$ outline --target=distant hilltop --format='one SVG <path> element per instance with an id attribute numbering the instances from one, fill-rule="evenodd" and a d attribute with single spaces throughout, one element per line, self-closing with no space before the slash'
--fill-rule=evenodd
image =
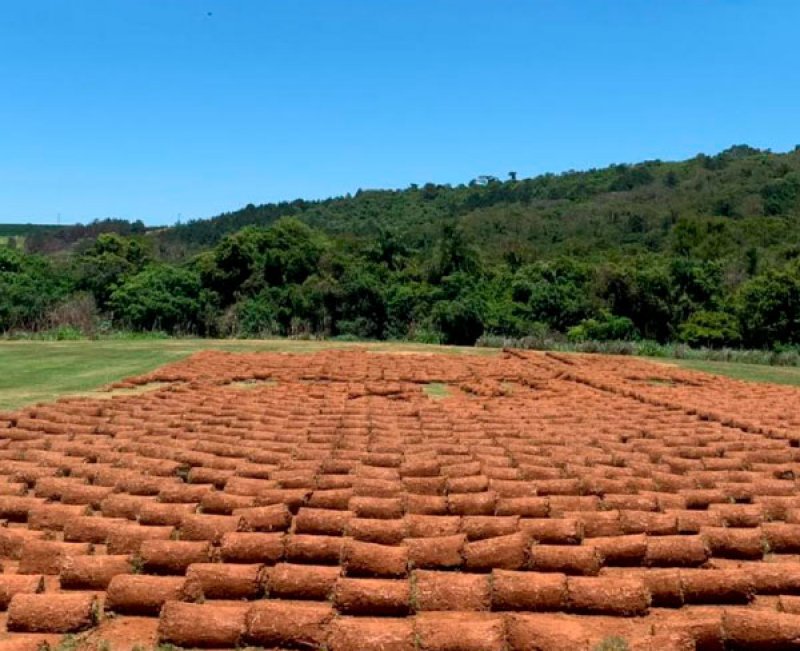
<path id="1" fill-rule="evenodd" d="M 301 199 L 248 206 L 207 219 L 192 220 L 169 227 L 148 228 L 141 222 L 111 219 L 73 226 L 5 226 L 0 235 L 24 234 L 31 252 L 52 253 L 106 231 L 124 235 L 148 233 L 171 256 L 184 257 L 214 246 L 225 236 L 247 226 L 269 226 L 282 217 L 294 217 L 332 236 L 360 239 L 373 238 L 387 228 L 413 246 L 437 237 L 444 222 L 456 220 L 468 236 L 476 238 L 483 252 L 495 257 L 512 250 L 522 255 L 606 251 L 640 246 L 649 252 L 663 250 L 676 224 L 701 220 L 704 228 L 713 228 L 714 219 L 744 224 L 750 221 L 800 217 L 800 146 L 785 154 L 739 144 L 714 155 L 700 154 L 684 161 L 668 162 L 657 160 L 519 179 L 516 172 L 506 172 L 504 180 L 485 173 L 462 185 L 415 183 L 404 189 L 360 189 L 352 194 L 312 201 Z"/>

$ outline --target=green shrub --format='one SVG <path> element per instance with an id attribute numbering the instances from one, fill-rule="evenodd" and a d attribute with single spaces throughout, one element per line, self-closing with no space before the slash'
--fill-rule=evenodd
<path id="1" fill-rule="evenodd" d="M 111 294 L 110 306 L 117 320 L 135 329 L 148 330 L 162 330 L 172 333 L 203 332 L 204 324 L 201 317 L 203 310 L 203 293 L 201 289 L 199 275 L 191 270 L 169 265 L 154 265 L 128 278 Z"/>
<path id="2" fill-rule="evenodd" d="M 773 269 L 750 280 L 742 286 L 737 296 L 738 310 L 745 345 L 757 348 L 771 348 L 777 344 L 792 345 L 800 345 L 800 262 L 796 261 L 781 269 Z"/>
<path id="3" fill-rule="evenodd" d="M 724 346 L 738 345 L 741 341 L 741 335 L 738 320 L 732 315 L 722 312 L 701 311 L 694 314 L 679 327 L 678 335 L 680 340 L 693 347 L 701 347 L 720 348 Z"/>
<path id="4" fill-rule="evenodd" d="M 605 638 L 593 648 L 593 651 L 629 651 L 629 646 L 626 640 L 619 636 L 614 635 Z"/>
<path id="5" fill-rule="evenodd" d="M 252 337 L 262 337 L 280 334 L 280 326 L 278 322 L 278 309 L 268 292 L 262 292 L 251 298 L 243 299 L 234 306 L 234 311 L 236 322 L 230 334 Z"/>
<path id="6" fill-rule="evenodd" d="M 570 341 L 580 342 L 589 340 L 600 341 L 630 341 L 638 339 L 638 332 L 632 320 L 627 317 L 616 316 L 608 312 L 603 312 L 599 317 L 595 318 L 584 319 L 579 325 L 568 329 L 568 337 Z"/>
<path id="7" fill-rule="evenodd" d="M 50 260 L 36 256 L 32 256 L 0 246 L 0 333 L 18 329 L 37 330 L 43 326 L 47 313 L 57 304 L 66 297 L 70 290 L 69 279 L 55 269 Z"/>
<path id="8" fill-rule="evenodd" d="M 443 334 L 434 328 L 427 326 L 417 328 L 413 328 L 409 335 L 409 340 L 415 343 L 428 344 L 441 344 L 443 341 Z"/>
<path id="9" fill-rule="evenodd" d="M 61 326 L 54 333 L 55 339 L 58 341 L 71 341 L 83 339 L 84 337 L 83 333 L 78 329 L 72 326 Z"/>
<path id="10" fill-rule="evenodd" d="M 435 304 L 432 313 L 432 318 L 437 330 L 441 333 L 444 343 L 458 345 L 473 345 L 483 332 L 483 323 L 478 305 L 474 300 L 465 299 L 450 301 L 441 301 Z"/>

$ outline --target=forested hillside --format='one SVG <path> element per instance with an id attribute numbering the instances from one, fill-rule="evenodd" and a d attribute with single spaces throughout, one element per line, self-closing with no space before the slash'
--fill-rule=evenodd
<path id="1" fill-rule="evenodd" d="M 126 228 L 114 223 L 113 233 L 69 235 L 69 256 L 43 257 L 38 253 L 62 249 L 43 238 L 26 244 L 27 252 L 0 249 L 0 330 L 56 327 L 153 329 L 209 335 L 261 336 L 267 334 L 409 339 L 470 344 L 486 333 L 517 337 L 546 334 L 575 339 L 649 339 L 712 346 L 784 347 L 800 345 L 800 148 L 782 155 L 738 145 L 719 154 L 671 163 L 655 161 L 517 180 L 513 171 L 505 181 L 486 176 L 457 187 L 428 184 L 391 191 L 366 190 L 334 199 L 251 206 L 213 218 L 147 232 L 139 224 Z M 36 287 L 36 301 L 24 298 Z"/>
<path id="2" fill-rule="evenodd" d="M 423 247 L 439 237 L 443 222 L 460 222 L 466 235 L 478 242 L 483 253 L 496 259 L 511 251 L 525 259 L 558 255 L 587 255 L 601 259 L 615 253 L 627 254 L 645 251 L 671 251 L 688 246 L 704 257 L 734 253 L 743 244 L 770 249 L 786 236 L 787 217 L 793 234 L 800 233 L 797 220 L 800 191 L 800 148 L 788 154 L 773 154 L 738 145 L 712 157 L 701 155 L 684 162 L 670 163 L 654 161 L 505 182 L 487 176 L 458 187 L 427 184 L 394 191 L 359 190 L 355 195 L 314 202 L 299 201 L 252 206 L 208 220 L 193 221 L 159 233 L 161 246 L 191 252 L 212 246 L 224 236 L 249 225 L 268 226 L 280 217 L 293 216 L 330 235 L 349 239 L 375 237 L 388 227 L 412 248 Z"/>

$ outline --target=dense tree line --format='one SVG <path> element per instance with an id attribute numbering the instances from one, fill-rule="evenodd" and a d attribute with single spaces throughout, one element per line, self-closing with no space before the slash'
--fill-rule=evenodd
<path id="1" fill-rule="evenodd" d="M 470 344 L 486 333 L 518 338 L 546 332 L 577 340 L 627 340 L 683 341 L 694 345 L 773 348 L 800 345 L 800 150 L 775 155 L 743 146 L 677 163 L 653 162 L 503 182 L 491 178 L 456 187 L 429 184 L 400 191 L 371 191 L 325 201 L 270 204 L 150 233 L 136 225 L 75 240 L 68 255 L 52 256 L 0 247 L 0 330 L 46 328 L 91 309 L 93 320 L 107 327 L 219 336 L 283 335 L 394 339 Z"/>

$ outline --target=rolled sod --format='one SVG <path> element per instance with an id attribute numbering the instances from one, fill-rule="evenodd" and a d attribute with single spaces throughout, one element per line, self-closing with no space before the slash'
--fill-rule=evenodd
<path id="1" fill-rule="evenodd" d="M 642 580 L 610 577 L 576 577 L 567 577 L 568 602 L 570 610 L 595 614 L 604 614 L 622 616 L 642 615 L 647 613 L 650 603 L 650 594 Z"/>
<path id="2" fill-rule="evenodd" d="M 249 605 L 222 605 L 186 603 L 179 601 L 167 601 L 161 609 L 158 627 L 158 642 L 173 644 L 180 647 L 219 648 L 235 648 L 239 643 L 245 629 L 245 620 Z"/>
<path id="3" fill-rule="evenodd" d="M 334 606 L 340 613 L 356 615 L 386 615 L 401 616 L 409 613 L 411 598 L 410 582 L 405 579 L 349 578 L 340 578 L 336 583 L 333 599 Z"/>
<path id="4" fill-rule="evenodd" d="M 203 563 L 193 563 L 186 569 L 186 577 L 196 581 L 201 585 L 204 596 L 211 599 L 252 599 L 258 597 L 263 591 L 262 568 L 261 564 Z"/>
<path id="5" fill-rule="evenodd" d="M 334 617 L 335 612 L 330 604 L 314 602 L 265 600 L 253 604 L 247 612 L 245 642 L 266 647 L 316 648 L 322 645 L 326 638 L 328 625 Z"/>
<path id="6" fill-rule="evenodd" d="M 109 555 L 87 556 L 67 556 L 62 563 L 60 574 L 60 584 L 63 589 L 105 590 L 110 582 L 115 576 L 132 572 L 131 558 L 126 555 Z"/>
<path id="7" fill-rule="evenodd" d="M 194 563 L 203 563 L 211 561 L 211 547 L 208 542 L 196 541 L 149 540 L 143 543 L 140 550 L 140 556 L 145 571 L 161 574 L 184 574 L 187 568 Z"/>
<path id="8" fill-rule="evenodd" d="M 440 612 L 424 612 L 416 615 L 415 631 L 422 649 L 433 651 L 502 651 L 506 648 L 503 616 L 490 613 Z"/>
<path id="9" fill-rule="evenodd" d="M 25 575 L 3 574 L 0 577 L 0 610 L 6 610 L 12 598 L 17 594 L 35 594 L 44 591 L 44 577 L 40 575 Z"/>
<path id="10" fill-rule="evenodd" d="M 474 611 L 482 611 L 489 610 L 491 604 L 490 585 L 490 576 L 486 574 L 474 574 L 455 572 L 420 570 L 415 570 L 412 575 L 411 581 L 412 599 L 412 605 L 416 611 L 446 611 L 451 610 Z"/>
<path id="11" fill-rule="evenodd" d="M 196 602 L 203 597 L 202 587 L 198 581 L 182 577 L 164 576 L 138 575 L 128 574 L 115 576 L 108 585 L 105 604 L 107 610 L 121 614 L 136 615 L 158 615 L 161 608 L 167 601 L 173 601 Z"/>
<path id="12" fill-rule="evenodd" d="M 91 628 L 96 624 L 97 608 L 96 596 L 82 593 L 18 593 L 11 598 L 8 609 L 7 629 L 15 632 L 64 633 L 75 633 Z"/>
<path id="13" fill-rule="evenodd" d="M 494 570 L 492 574 L 492 581 L 491 602 L 493 610 L 519 610 L 523 611 L 562 610 L 566 608 L 568 600 L 567 581 L 566 575 L 558 573 L 547 573 Z"/>
<path id="14" fill-rule="evenodd" d="M 395 618 L 349 617 L 343 616 L 335 619 L 330 626 L 330 634 L 328 641 L 330 651 L 364 651 L 369 650 L 392 651 L 417 651 L 412 620 L 403 618 Z"/>
<path id="15" fill-rule="evenodd" d="M 327 600 L 332 594 L 337 580 L 340 576 L 342 570 L 337 566 L 308 565 L 289 563 L 280 563 L 269 569 L 267 581 L 267 590 L 270 598 L 295 599 Z"/>

